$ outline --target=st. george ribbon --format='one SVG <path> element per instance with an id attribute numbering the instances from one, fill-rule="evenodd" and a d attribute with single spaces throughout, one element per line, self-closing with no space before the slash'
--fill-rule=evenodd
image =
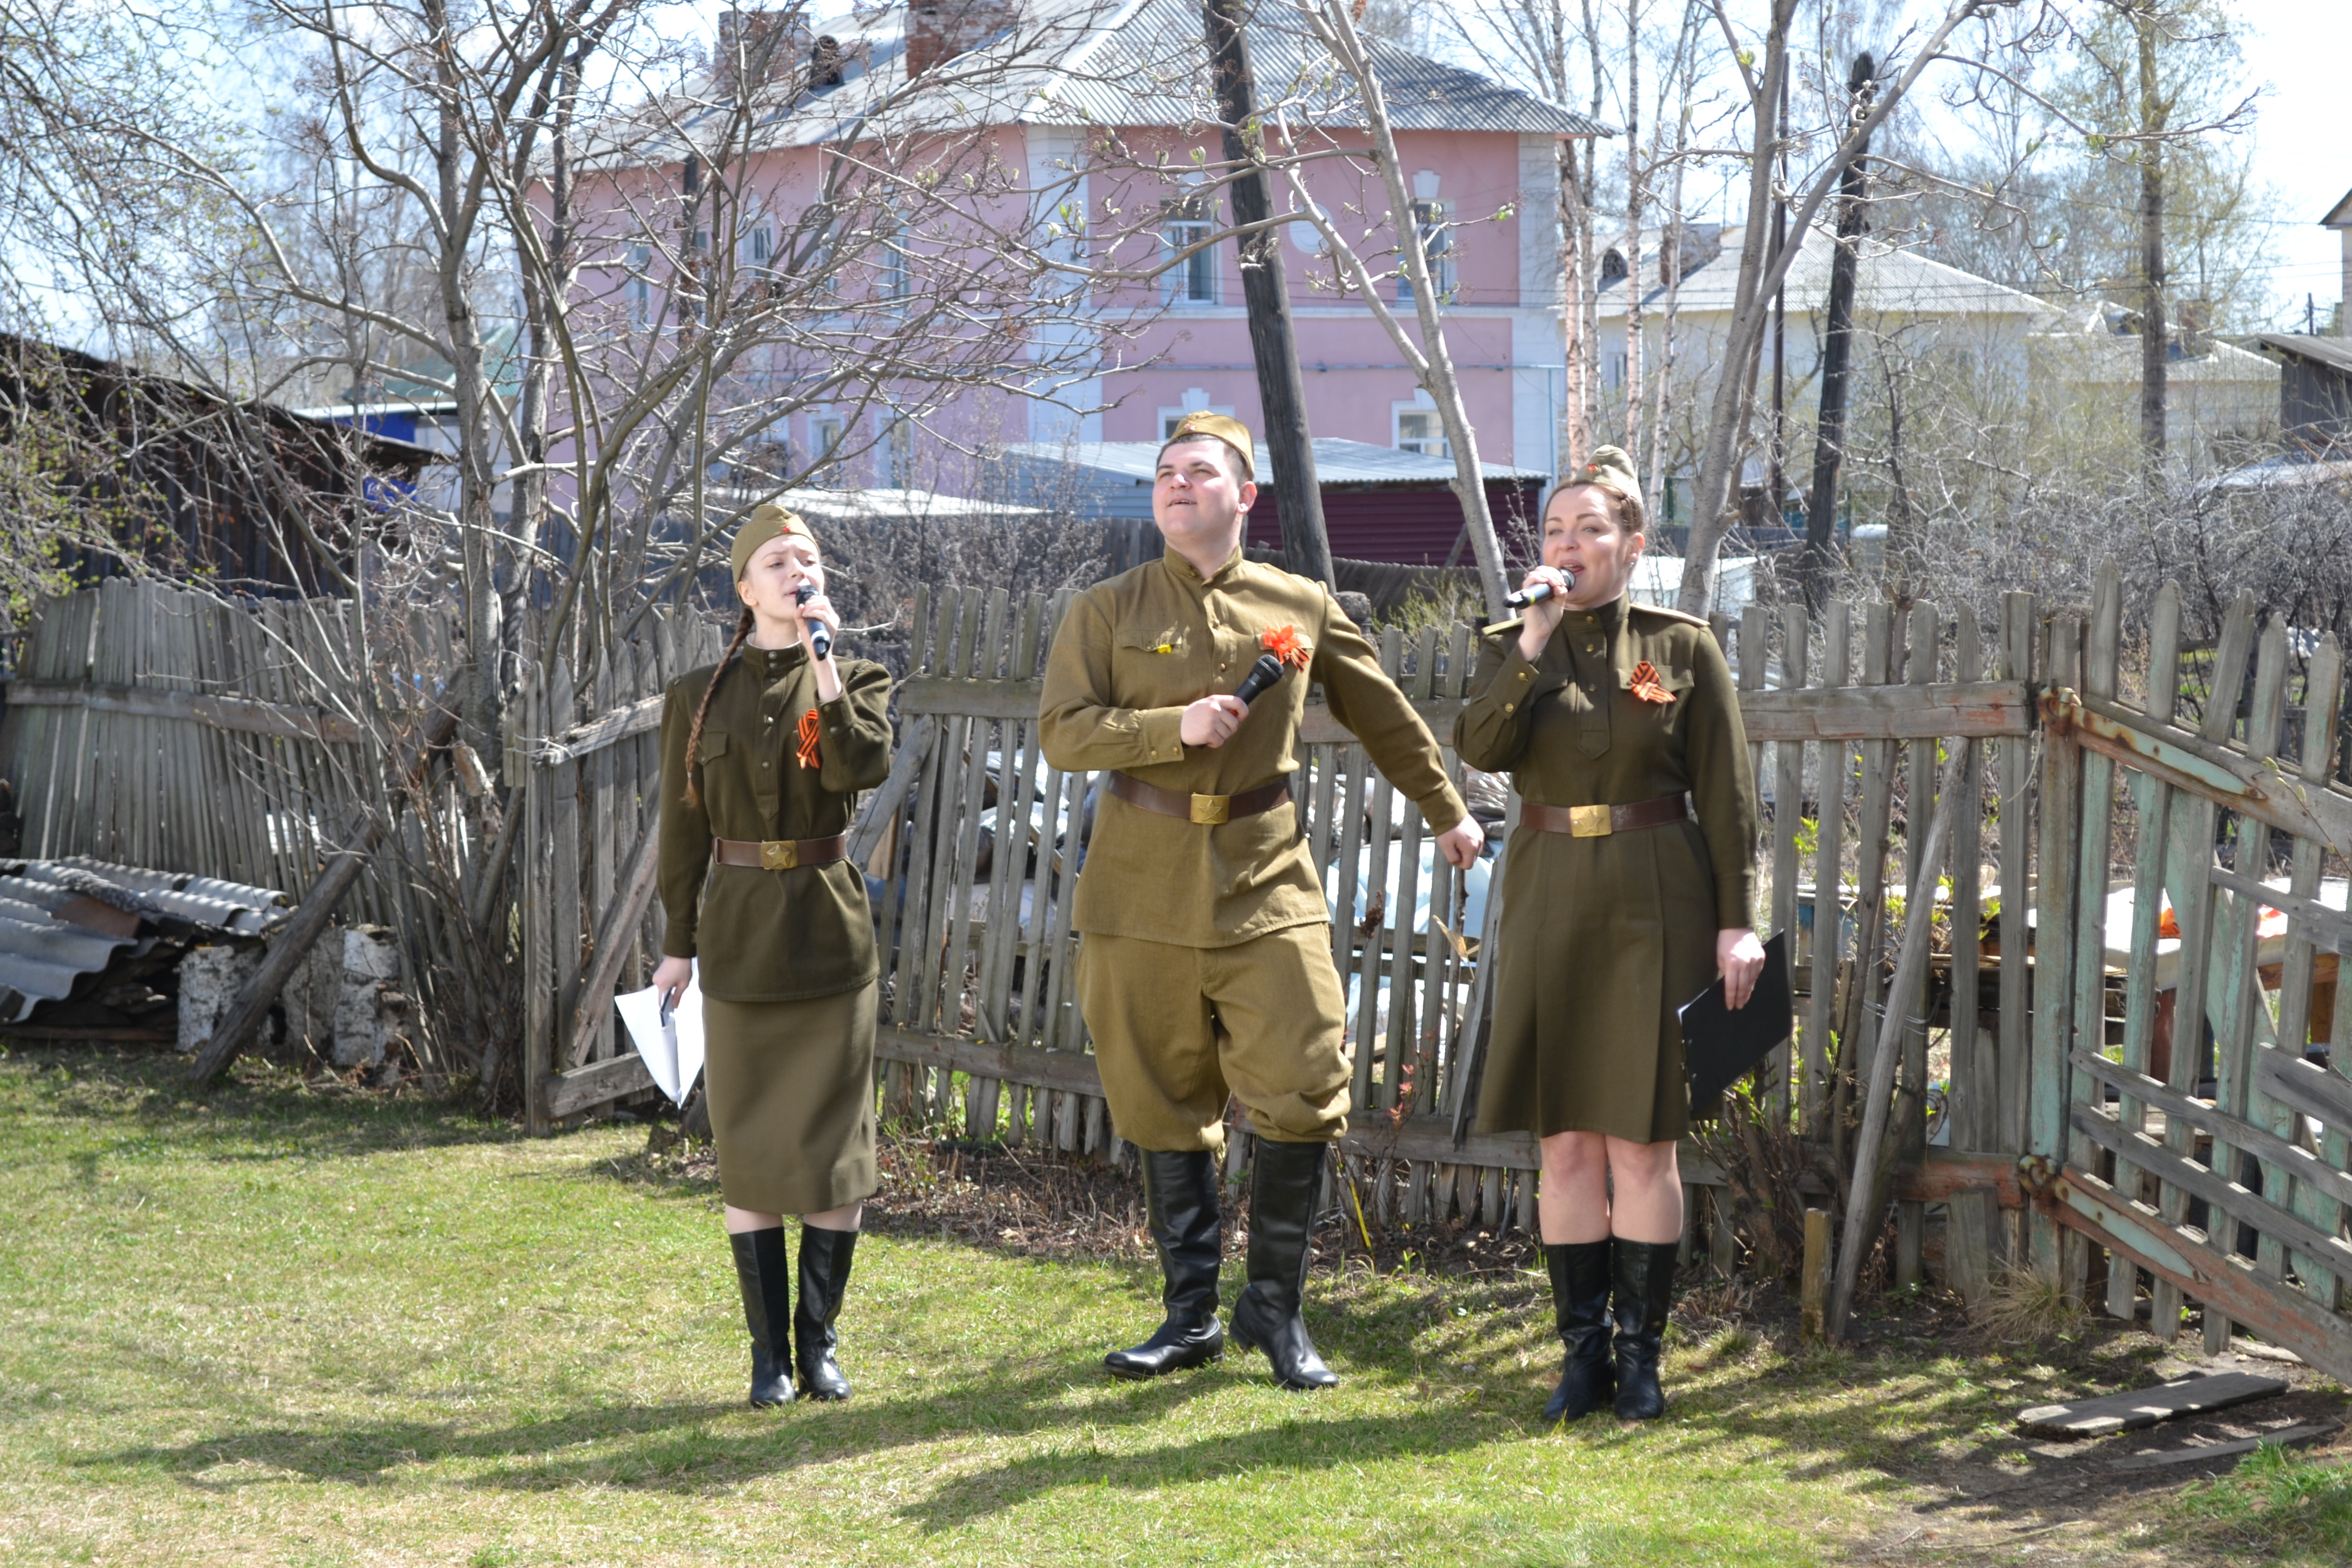
<path id="1" fill-rule="evenodd" d="M 1245 705 L 1253 703 L 1256 697 L 1277 683 L 1285 674 L 1285 667 L 1282 661 L 1271 653 L 1261 654 L 1240 686 L 1232 694 Z"/>
<path id="2" fill-rule="evenodd" d="M 808 628 L 813 658 L 823 660 L 829 656 L 833 641 L 831 630 L 821 622 Z M 796 604 L 805 605 L 816 595 L 814 584 L 804 582 L 799 585 L 795 595 Z"/>

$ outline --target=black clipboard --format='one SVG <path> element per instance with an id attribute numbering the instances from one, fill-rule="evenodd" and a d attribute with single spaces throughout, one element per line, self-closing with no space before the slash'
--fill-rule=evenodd
<path id="1" fill-rule="evenodd" d="M 1679 1010 L 1692 1108 L 1704 1108 L 1792 1035 L 1794 1021 L 1786 931 L 1774 935 L 1765 945 L 1766 962 L 1747 1004 L 1738 1010 L 1727 1006 L 1725 982 L 1719 977 Z"/>

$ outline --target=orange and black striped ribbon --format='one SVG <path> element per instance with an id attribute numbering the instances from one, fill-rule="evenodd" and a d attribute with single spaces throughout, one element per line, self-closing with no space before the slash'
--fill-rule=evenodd
<path id="1" fill-rule="evenodd" d="M 811 709 L 803 712 L 798 721 L 796 756 L 800 766 L 814 769 L 820 766 L 818 749 L 820 721 L 816 710 Z"/>

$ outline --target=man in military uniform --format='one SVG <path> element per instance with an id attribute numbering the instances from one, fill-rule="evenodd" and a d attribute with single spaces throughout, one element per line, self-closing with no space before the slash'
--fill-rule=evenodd
<path id="1" fill-rule="evenodd" d="M 1234 419 L 1201 413 L 1186 418 L 1159 454 L 1152 502 L 1165 555 L 1087 591 L 1073 604 L 1049 655 L 1041 707 L 1042 747 L 1056 768 L 1109 771 L 1075 900 L 1079 994 L 1115 1125 L 1141 1152 L 1150 1224 L 1163 1266 L 1166 1321 L 1145 1343 L 1106 1358 L 1113 1374 L 1139 1379 L 1204 1363 L 1223 1353 L 1216 1280 L 1223 1249 L 1217 1171 L 1228 1098 L 1242 1101 L 1256 1138 L 1246 1285 L 1232 1313 L 1236 1342 L 1265 1351 L 1280 1383 L 1300 1390 L 1334 1384 L 1299 1315 L 1308 1244 L 1328 1144 L 1344 1131 L 1352 1074 L 1325 895 L 1289 788 L 1307 686 L 1321 685 L 1333 715 L 1357 736 L 1386 777 L 1418 805 L 1449 862 L 1467 868 L 1484 839 L 1446 776 L 1436 742 L 1323 584 L 1245 560 L 1241 542 L 1255 492 L 1252 437 Z M 1283 660 L 1286 677 L 1247 706 L 1230 695 L 1265 651 Z"/>

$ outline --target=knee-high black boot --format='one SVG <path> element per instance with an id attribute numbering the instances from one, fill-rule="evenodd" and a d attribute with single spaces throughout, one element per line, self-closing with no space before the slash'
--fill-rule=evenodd
<path id="1" fill-rule="evenodd" d="M 752 1366 L 749 1399 L 753 1407 L 781 1405 L 795 1398 L 790 1370 L 791 1291 L 788 1258 L 782 1226 L 730 1234 L 752 1351 Z"/>
<path id="2" fill-rule="evenodd" d="M 1542 1412 L 1546 1423 L 1577 1420 L 1611 1400 L 1616 1389 L 1611 1346 L 1610 1302 L 1612 1241 L 1605 1238 L 1592 1243 L 1544 1245 L 1558 1331 L 1565 1350 L 1562 1376 Z"/>
<path id="3" fill-rule="evenodd" d="M 857 1232 L 823 1229 L 803 1222 L 799 1262 L 800 1305 L 795 1318 L 796 1362 L 801 1389 L 805 1397 L 829 1401 L 848 1399 L 852 1388 L 836 1363 L 835 1321 L 841 1308 L 850 1271 Z"/>
<path id="4" fill-rule="evenodd" d="M 1615 1327 L 1616 1385 L 1614 1411 L 1622 1420 L 1649 1420 L 1661 1415 L 1666 1407 L 1658 1376 L 1662 1341 L 1671 1306 L 1679 1242 L 1651 1244 L 1616 1238 L 1612 1242 L 1612 1312 Z"/>
<path id="5" fill-rule="evenodd" d="M 1247 1251 L 1247 1283 L 1233 1311 L 1233 1336 L 1241 1347 L 1265 1349 L 1278 1382 L 1293 1390 L 1310 1390 L 1334 1386 L 1339 1380 L 1323 1363 L 1305 1327 L 1301 1310 L 1311 1228 L 1328 1144 L 1276 1142 L 1262 1138 L 1255 1142 L 1250 1237 Z"/>
<path id="6" fill-rule="evenodd" d="M 1144 1343 L 1108 1354 L 1106 1369 L 1118 1378 L 1144 1379 L 1214 1362 L 1222 1355 L 1224 1335 L 1218 1318 L 1218 1282 L 1223 1240 L 1215 1156 L 1209 1151 L 1140 1151 L 1148 1223 L 1163 1268 L 1165 1320 Z"/>

